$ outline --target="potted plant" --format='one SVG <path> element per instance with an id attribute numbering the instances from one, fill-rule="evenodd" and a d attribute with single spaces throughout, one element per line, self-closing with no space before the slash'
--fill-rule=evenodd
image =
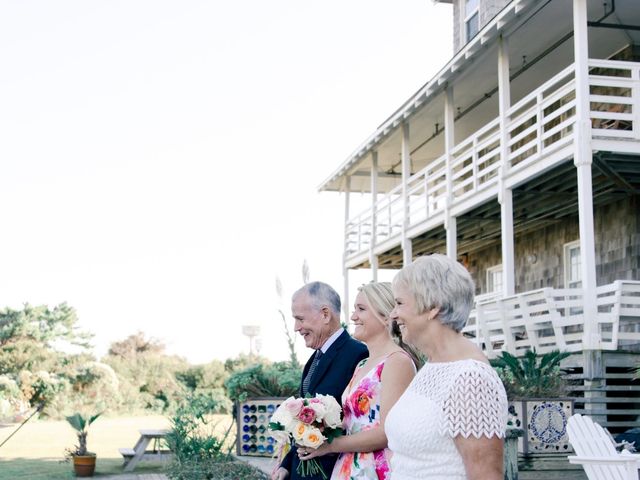
<path id="1" fill-rule="evenodd" d="M 491 364 L 495 368 L 505 387 L 509 401 L 509 426 L 523 429 L 523 435 L 519 440 L 519 452 L 524 454 L 539 453 L 566 453 L 571 451 L 566 432 L 567 419 L 573 414 L 573 399 L 566 397 L 566 382 L 560 364 L 562 360 L 570 356 L 570 352 L 562 352 L 555 350 L 540 355 L 534 349 L 527 351 L 521 358 L 504 351 L 498 358 L 491 360 Z"/>
<path id="2" fill-rule="evenodd" d="M 74 470 L 77 477 L 90 477 L 94 475 L 96 460 L 96 454 L 87 450 L 87 443 L 88 427 L 102 414 L 88 415 L 84 415 L 80 413 L 65 417 L 69 424 L 77 431 L 78 443 L 73 449 L 68 450 L 68 457 L 73 460 Z"/>

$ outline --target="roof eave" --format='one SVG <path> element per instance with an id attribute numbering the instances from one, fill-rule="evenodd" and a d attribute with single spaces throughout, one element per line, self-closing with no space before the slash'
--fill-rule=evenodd
<path id="1" fill-rule="evenodd" d="M 496 38 L 528 7 L 535 4 L 535 0 L 514 0 L 506 6 L 469 42 L 453 56 L 451 60 L 425 85 L 412 96 L 369 137 L 324 181 L 318 186 L 318 191 L 334 190 L 328 186 L 334 182 L 360 159 L 369 153 L 371 149 L 377 145 L 398 127 L 401 123 L 412 115 L 419 107 L 445 88 L 447 83 L 457 77 L 464 69 L 464 64 L 468 62 L 475 56 L 492 40 Z M 442 0 L 443 4 L 447 0 Z"/>

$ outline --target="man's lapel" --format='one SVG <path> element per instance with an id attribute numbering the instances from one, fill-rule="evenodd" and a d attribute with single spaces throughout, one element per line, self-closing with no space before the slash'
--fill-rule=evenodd
<path id="1" fill-rule="evenodd" d="M 316 387 L 328 371 L 330 366 L 340 350 L 349 337 L 349 335 L 345 329 L 319 360 L 309 384 L 309 392 L 315 392 Z"/>

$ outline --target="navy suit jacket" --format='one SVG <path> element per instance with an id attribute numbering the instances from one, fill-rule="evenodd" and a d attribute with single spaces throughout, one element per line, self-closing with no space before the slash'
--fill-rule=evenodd
<path id="1" fill-rule="evenodd" d="M 352 338 L 345 330 L 321 357 L 310 380 L 308 394 L 313 397 L 317 394 L 332 395 L 341 405 L 341 396 L 348 384 L 358 363 L 368 356 L 368 350 L 364 344 Z M 322 475 L 301 477 L 296 472 L 299 462 L 297 451 L 294 445 L 291 450 L 283 460 L 281 466 L 289 471 L 289 479 L 294 480 L 318 480 L 322 479 Z M 337 455 L 326 455 L 316 459 L 320 464 L 329 478 L 337 459 Z M 307 362 L 303 371 L 302 379 L 304 379 L 313 360 L 313 355 Z M 302 380 L 299 388 L 302 389 Z"/>

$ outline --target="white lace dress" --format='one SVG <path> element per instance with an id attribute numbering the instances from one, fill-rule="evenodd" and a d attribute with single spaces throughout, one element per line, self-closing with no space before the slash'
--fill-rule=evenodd
<path id="1" fill-rule="evenodd" d="M 493 368 L 485 363 L 470 359 L 452 362 L 425 364 L 414 378 L 408 388 L 389 412 L 385 424 L 385 431 L 388 438 L 388 447 L 392 451 L 391 466 L 391 480 L 450 480 L 467 479 L 462 459 L 455 446 L 453 439 L 460 434 L 464 437 L 504 437 L 507 420 L 507 399 L 503 385 Z"/>

